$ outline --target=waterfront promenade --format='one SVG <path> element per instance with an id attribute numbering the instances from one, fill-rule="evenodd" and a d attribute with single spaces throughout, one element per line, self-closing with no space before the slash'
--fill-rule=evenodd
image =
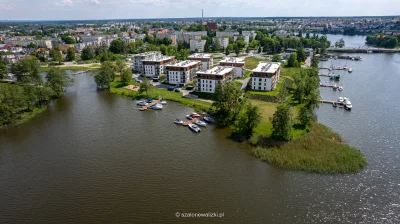
<path id="1" fill-rule="evenodd" d="M 396 48 L 392 49 L 384 48 L 366 47 L 361 47 L 363 48 L 328 48 L 327 51 L 333 52 L 352 53 L 400 53 L 400 48 Z"/>

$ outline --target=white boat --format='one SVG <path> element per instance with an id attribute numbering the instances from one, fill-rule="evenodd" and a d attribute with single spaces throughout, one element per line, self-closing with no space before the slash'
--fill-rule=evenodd
<path id="1" fill-rule="evenodd" d="M 351 68 L 349 68 L 348 72 L 351 73 L 352 73 L 353 69 Z"/>
<path id="2" fill-rule="evenodd" d="M 215 121 L 215 119 L 211 117 L 203 117 L 203 120 L 209 123 L 214 123 Z"/>
<path id="3" fill-rule="evenodd" d="M 192 112 L 190 116 L 194 118 L 198 118 L 202 116 L 201 115 L 195 112 Z"/>
<path id="4" fill-rule="evenodd" d="M 206 123 L 200 120 L 197 120 L 195 123 L 196 125 L 205 127 L 208 125 Z"/>
<path id="5" fill-rule="evenodd" d="M 333 90 L 337 90 L 338 88 L 339 87 L 335 84 L 333 84 L 332 88 L 333 86 Z"/>
<path id="6" fill-rule="evenodd" d="M 173 123 L 182 125 L 185 123 L 181 120 L 177 119 L 173 121 L 175 122 Z"/>
<path id="7" fill-rule="evenodd" d="M 186 117 L 187 119 L 192 120 L 194 118 L 190 116 L 192 115 L 186 115 Z"/>
<path id="8" fill-rule="evenodd" d="M 161 110 L 163 108 L 162 104 L 157 103 L 157 104 L 152 105 L 150 108 L 150 109 L 157 110 Z"/>
<path id="9" fill-rule="evenodd" d="M 349 100 L 349 98 L 345 97 L 343 97 L 343 102 L 345 102 Z"/>
<path id="10" fill-rule="evenodd" d="M 346 100 L 345 109 L 350 110 L 352 109 L 352 105 L 350 101 L 348 100 L 347 102 Z"/>
<path id="11" fill-rule="evenodd" d="M 193 124 L 189 124 L 188 126 L 190 130 L 191 129 L 193 131 L 197 133 L 201 131 L 201 130 L 197 125 Z"/>
<path id="12" fill-rule="evenodd" d="M 339 103 L 343 103 L 344 102 L 344 98 L 343 97 L 339 97 L 338 100 Z"/>
<path id="13" fill-rule="evenodd" d="M 138 101 L 137 104 L 139 106 L 146 106 L 149 104 L 144 101 Z"/>
<path id="14" fill-rule="evenodd" d="M 369 50 L 368 49 L 367 53 L 373 53 L 373 51 Z"/>
<path id="15" fill-rule="evenodd" d="M 343 89 L 343 87 L 341 86 L 337 88 L 339 89 L 337 90 L 342 91 Z"/>
<path id="16" fill-rule="evenodd" d="M 167 101 L 163 100 L 159 101 L 159 105 L 160 104 L 164 105 L 167 104 Z"/>

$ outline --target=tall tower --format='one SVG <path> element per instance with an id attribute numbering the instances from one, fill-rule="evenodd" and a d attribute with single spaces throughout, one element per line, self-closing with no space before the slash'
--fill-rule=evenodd
<path id="1" fill-rule="evenodd" d="M 204 23 L 203 10 L 202 8 L 202 25 Z"/>

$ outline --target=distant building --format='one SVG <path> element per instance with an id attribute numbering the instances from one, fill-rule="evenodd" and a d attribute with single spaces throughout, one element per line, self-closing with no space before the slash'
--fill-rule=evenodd
<path id="1" fill-rule="evenodd" d="M 228 80 L 232 79 L 234 76 L 234 67 L 229 67 L 217 66 L 213 68 L 206 71 L 201 71 L 197 72 L 197 78 L 196 87 L 197 91 L 210 93 L 214 93 L 216 87 L 221 81 Z"/>
<path id="2" fill-rule="evenodd" d="M 239 35 L 239 32 L 235 30 L 227 30 L 225 31 L 217 31 L 216 33 L 216 37 L 220 38 L 225 37 L 229 37 L 237 35 Z"/>
<path id="3" fill-rule="evenodd" d="M 190 51 L 193 52 L 204 52 L 205 44 L 206 44 L 206 40 L 190 40 Z"/>
<path id="4" fill-rule="evenodd" d="M 200 70 L 204 71 L 210 69 L 213 65 L 213 55 L 211 54 L 201 54 L 197 53 L 192 55 L 191 55 L 187 58 L 190 60 L 201 61 L 201 68 Z"/>
<path id="5" fill-rule="evenodd" d="M 249 36 L 250 38 L 250 39 L 254 40 L 256 36 L 257 35 L 255 31 L 242 31 L 242 35 L 245 36 Z"/>
<path id="6" fill-rule="evenodd" d="M 252 90 L 269 91 L 271 91 L 275 89 L 280 77 L 281 65 L 280 63 L 273 62 L 270 62 L 266 63 L 259 63 L 257 67 L 252 71 L 250 83 L 251 87 Z"/>
<path id="7" fill-rule="evenodd" d="M 279 37 L 285 37 L 289 34 L 285 31 L 283 30 L 277 30 L 279 31 L 275 31 L 275 35 Z"/>
<path id="8" fill-rule="evenodd" d="M 234 67 L 234 72 L 236 77 L 239 78 L 243 77 L 243 68 L 245 64 L 245 59 L 243 58 L 236 58 L 229 57 L 222 59 L 219 63 L 219 65 L 223 66 L 227 66 Z"/>
<path id="9" fill-rule="evenodd" d="M 175 58 L 173 57 L 166 56 L 163 56 L 159 57 L 155 57 L 147 59 L 142 60 L 143 65 L 144 69 L 144 73 L 146 77 L 158 77 L 163 74 L 165 73 L 165 66 L 175 61 Z"/>
<path id="10" fill-rule="evenodd" d="M 140 74 L 144 74 L 144 68 L 142 60 L 144 60 L 156 57 L 162 57 L 161 52 L 157 51 L 152 51 L 154 52 L 149 52 L 133 55 L 133 63 L 132 68 L 133 72 L 140 73 Z"/>
<path id="11" fill-rule="evenodd" d="M 165 70 L 167 75 L 167 79 L 168 83 L 173 84 L 179 85 L 180 84 L 185 84 L 191 81 L 196 74 L 196 72 L 200 70 L 201 65 L 201 61 L 183 61 L 178 63 L 170 64 L 165 66 Z"/>
<path id="12" fill-rule="evenodd" d="M 217 23 L 213 22 L 215 23 L 207 22 L 206 27 L 212 31 L 212 32 L 216 32 L 218 28 Z"/>
<path id="13" fill-rule="evenodd" d="M 221 48 L 226 49 L 229 44 L 229 38 L 225 38 L 221 37 L 223 38 L 219 38 Z"/>

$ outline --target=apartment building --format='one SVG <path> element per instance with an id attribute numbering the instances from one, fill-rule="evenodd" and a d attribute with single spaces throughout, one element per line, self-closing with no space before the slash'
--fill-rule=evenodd
<path id="1" fill-rule="evenodd" d="M 255 31 L 242 31 L 242 35 L 245 36 L 249 36 L 250 38 L 250 39 L 254 40 L 256 36 L 257 35 Z"/>
<path id="2" fill-rule="evenodd" d="M 234 73 L 236 78 L 240 78 L 243 77 L 243 70 L 245 63 L 245 59 L 243 58 L 237 58 L 227 57 L 225 58 L 219 62 L 219 65 L 222 66 L 227 66 L 234 67 Z"/>
<path id="3" fill-rule="evenodd" d="M 154 52 L 147 52 L 139 54 L 133 55 L 133 60 L 132 71 L 137 73 L 144 74 L 145 71 L 144 70 L 143 62 L 141 61 L 148 59 L 156 57 L 162 57 L 161 52 L 157 51 L 152 51 Z"/>
<path id="4" fill-rule="evenodd" d="M 204 52 L 205 44 L 206 44 L 206 40 L 201 40 L 201 39 L 199 40 L 190 40 L 190 51 L 193 52 Z"/>
<path id="5" fill-rule="evenodd" d="M 187 58 L 190 60 L 201 61 L 201 66 L 200 70 L 203 71 L 205 71 L 209 69 L 213 66 L 213 55 L 211 54 L 205 54 L 198 53 L 191 55 Z"/>
<path id="6" fill-rule="evenodd" d="M 229 38 L 225 38 L 221 37 L 223 38 L 219 38 L 221 48 L 226 49 L 229 44 Z"/>
<path id="7" fill-rule="evenodd" d="M 214 93 L 216 87 L 221 81 L 228 80 L 232 79 L 234 75 L 234 67 L 229 67 L 217 66 L 213 68 L 206 71 L 201 71 L 197 72 L 197 78 L 196 87 L 197 91 L 210 93 Z"/>
<path id="8" fill-rule="evenodd" d="M 165 66 L 175 61 L 175 58 L 173 57 L 165 56 L 161 56 L 159 57 L 155 57 L 147 59 L 142 60 L 143 65 L 144 69 L 144 73 L 146 77 L 158 77 L 163 74 L 165 73 Z"/>
<path id="9" fill-rule="evenodd" d="M 259 63 L 257 67 L 252 72 L 250 83 L 251 87 L 251 89 L 255 90 L 266 91 L 271 91 L 275 89 L 280 77 L 281 65 L 280 63 L 273 62 L 269 62 L 267 63 Z"/>
<path id="10" fill-rule="evenodd" d="M 235 30 L 227 30 L 225 31 L 217 31 L 216 33 L 216 37 L 220 38 L 224 37 L 228 36 L 226 37 L 236 36 L 234 35 L 239 35 L 239 32 Z"/>
<path id="11" fill-rule="evenodd" d="M 167 75 L 167 79 L 168 83 L 173 84 L 179 85 L 180 84 L 185 84 L 191 81 L 195 76 L 197 71 L 199 71 L 201 66 L 201 62 L 199 61 L 181 61 L 183 62 L 179 62 L 172 64 L 170 64 L 165 66 L 165 70 Z"/>

